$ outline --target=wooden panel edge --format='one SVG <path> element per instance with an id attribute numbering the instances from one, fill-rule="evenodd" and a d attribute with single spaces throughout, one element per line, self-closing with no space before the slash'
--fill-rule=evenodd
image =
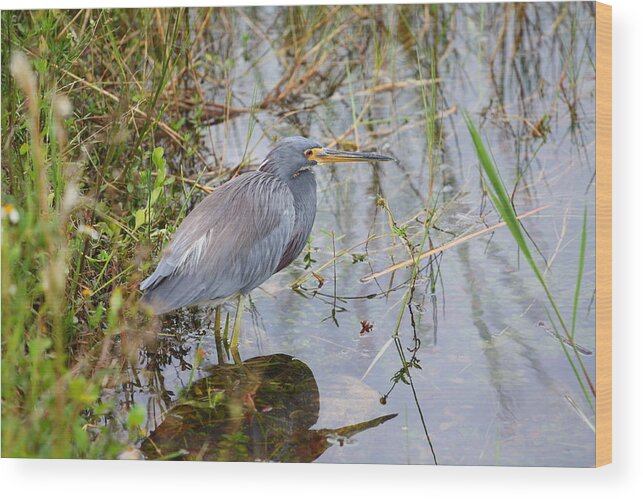
<path id="1" fill-rule="evenodd" d="M 596 457 L 596 467 L 601 466 L 612 462 L 612 237 L 612 199 L 611 194 L 612 186 L 612 6 L 596 2 L 596 9 L 596 246 Z"/>

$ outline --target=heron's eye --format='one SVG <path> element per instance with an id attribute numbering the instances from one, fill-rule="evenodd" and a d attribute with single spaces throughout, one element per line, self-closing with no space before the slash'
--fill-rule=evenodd
<path id="1" fill-rule="evenodd" d="M 311 157 L 313 155 L 313 151 L 310 149 L 305 151 L 305 156 L 307 157 Z"/>

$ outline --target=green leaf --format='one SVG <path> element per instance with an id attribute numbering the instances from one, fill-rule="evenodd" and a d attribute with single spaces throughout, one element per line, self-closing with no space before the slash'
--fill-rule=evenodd
<path id="1" fill-rule="evenodd" d="M 153 164 L 157 167 L 157 169 L 165 167 L 166 161 L 163 156 L 164 154 L 164 149 L 161 147 L 156 147 L 153 152 L 152 155 L 152 160 Z"/>
<path id="2" fill-rule="evenodd" d="M 164 189 L 162 185 L 159 186 L 153 189 L 150 200 L 150 206 L 152 206 L 155 204 L 163 190 Z"/>
<path id="3" fill-rule="evenodd" d="M 405 236 L 407 231 L 409 228 L 408 226 L 400 227 L 394 226 L 393 224 L 392 229 L 396 236 Z"/>
<path id="4" fill-rule="evenodd" d="M 72 429 L 74 440 L 76 446 L 79 451 L 83 452 L 87 450 L 90 442 L 89 437 L 85 429 L 81 425 L 77 424 L 73 425 Z"/>
<path id="5" fill-rule="evenodd" d="M 356 253 L 352 253 L 351 255 L 353 264 L 360 262 L 364 262 L 366 258 L 366 254 Z"/>
<path id="6" fill-rule="evenodd" d="M 135 216 L 135 226 L 134 230 L 136 230 L 145 223 L 146 219 L 147 210 L 145 209 L 141 209 L 136 211 Z"/>
<path id="7" fill-rule="evenodd" d="M 88 321 L 88 325 L 91 329 L 95 329 L 100 325 L 105 309 L 103 303 L 99 303 L 94 311 L 89 316 Z"/>
<path id="8" fill-rule="evenodd" d="M 127 425 L 129 429 L 135 429 L 139 427 L 144 423 L 146 415 L 146 411 L 144 406 L 140 404 L 136 404 L 130 409 L 127 420 Z"/>
<path id="9" fill-rule="evenodd" d="M 157 171 L 157 175 L 155 183 L 155 187 L 163 186 L 166 176 L 166 161 L 163 156 L 164 155 L 164 151 L 162 147 L 158 147 L 153 150 L 152 156 L 152 162 L 156 167 Z"/>
<path id="10" fill-rule="evenodd" d="M 71 400 L 78 402 L 84 405 L 89 405 L 95 402 L 99 395 L 98 387 L 89 383 L 84 377 L 75 377 L 70 380 L 68 388 L 68 393 Z"/>
<path id="11" fill-rule="evenodd" d="M 576 286 L 574 294 L 572 313 L 571 338 L 574 339 L 575 335 L 575 328 L 577 316 L 578 304 L 584 267 L 587 233 L 587 206 L 584 210 L 582 230 L 581 231 L 581 243 L 578 269 Z"/>

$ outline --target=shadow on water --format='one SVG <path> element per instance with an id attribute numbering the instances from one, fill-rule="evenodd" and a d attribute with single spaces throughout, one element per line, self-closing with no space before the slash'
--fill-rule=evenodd
<path id="1" fill-rule="evenodd" d="M 221 364 L 209 368 L 207 376 L 196 381 L 182 394 L 165 415 L 162 421 L 141 444 L 141 450 L 148 459 L 181 459 L 185 460 L 308 462 L 314 461 L 333 445 L 343 445 L 357 434 L 379 425 L 397 416 L 391 414 L 355 424 L 329 429 L 311 429 L 318 421 L 320 410 L 320 394 L 312 370 L 302 361 L 286 354 L 274 354 L 252 358 L 239 364 Z"/>

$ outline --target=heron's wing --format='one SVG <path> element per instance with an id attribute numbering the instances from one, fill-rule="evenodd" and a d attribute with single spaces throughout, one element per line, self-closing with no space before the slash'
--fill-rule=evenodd
<path id="1" fill-rule="evenodd" d="M 285 247 L 289 242 L 295 219 L 294 200 L 289 188 L 275 176 L 260 172 L 252 172 L 240 176 L 218 188 L 197 205 L 181 224 L 154 273 L 140 284 L 145 293 L 144 301 L 151 304 L 157 314 L 200 302 L 223 299 L 238 293 L 245 294 L 266 280 L 277 268 Z"/>

